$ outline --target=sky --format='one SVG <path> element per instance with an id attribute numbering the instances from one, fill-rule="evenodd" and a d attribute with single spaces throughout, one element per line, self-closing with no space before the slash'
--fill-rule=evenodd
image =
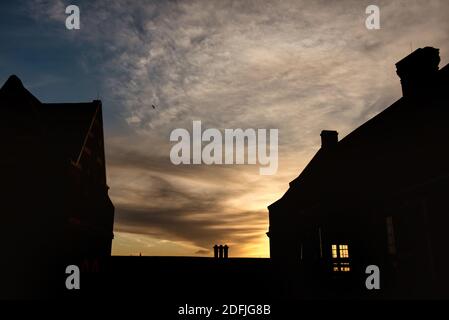
<path id="1" fill-rule="evenodd" d="M 401 90 L 394 64 L 419 47 L 432 46 L 440 49 L 441 67 L 449 63 L 449 2 L 444 0 L 340 1 L 243 1 L 207 0 L 189 1 L 61 1 L 18 1 L 0 2 L 0 82 L 4 83 L 10 74 L 17 74 L 29 90 L 42 102 L 80 102 L 102 99 L 109 193 L 116 209 L 112 255 L 159 255 L 210 256 L 213 244 L 229 244 L 230 256 L 269 257 L 267 206 L 280 198 L 319 148 L 321 130 L 337 130 L 341 138 L 401 97 Z M 170 133 L 177 128 L 191 129 L 194 120 L 200 120 L 204 129 L 262 128 L 279 130 L 279 167 L 276 175 L 259 175 L 259 165 L 173 165 L 170 160 Z M 372 3 L 380 7 L 380 30 L 369 30 L 365 27 L 366 7 Z M 65 9 L 70 3 L 80 7 L 80 30 L 67 30 Z"/>

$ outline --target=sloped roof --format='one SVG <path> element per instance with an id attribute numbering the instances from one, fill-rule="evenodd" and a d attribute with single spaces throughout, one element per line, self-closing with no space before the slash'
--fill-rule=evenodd
<path id="1" fill-rule="evenodd" d="M 326 201 L 331 198 L 342 198 L 348 195 L 353 196 L 371 194 L 378 197 L 382 194 L 397 192 L 406 187 L 442 174 L 449 174 L 449 148 L 442 148 L 449 144 L 449 113 L 448 96 L 444 93 L 449 83 L 449 64 L 437 73 L 438 86 L 432 92 L 431 96 L 411 99 L 401 98 L 380 113 L 357 128 L 340 141 L 330 150 L 319 150 L 298 177 L 290 183 L 290 187 L 283 197 L 269 206 L 270 210 L 286 205 L 305 206 Z"/>

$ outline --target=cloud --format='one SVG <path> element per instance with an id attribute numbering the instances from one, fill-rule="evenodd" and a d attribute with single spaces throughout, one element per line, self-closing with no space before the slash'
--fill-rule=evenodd
<path id="1" fill-rule="evenodd" d="M 83 65 L 100 76 L 103 94 L 106 98 L 105 113 L 114 113 L 114 122 L 106 138 L 109 182 L 113 200 L 117 207 L 116 232 L 147 235 L 159 239 L 169 239 L 193 246 L 191 253 L 208 249 L 213 243 L 223 240 L 234 244 L 238 254 L 266 254 L 267 206 L 278 198 L 319 147 L 321 129 L 338 129 L 341 138 L 400 97 L 401 91 L 394 64 L 410 52 L 410 44 L 415 48 L 429 45 L 441 48 L 442 64 L 448 63 L 449 53 L 449 24 L 447 17 L 448 1 L 377 1 L 381 11 L 381 29 L 373 32 L 365 28 L 367 1 L 199 1 L 80 1 L 82 30 L 66 36 L 77 45 L 84 44 Z M 190 128 L 193 120 L 201 120 L 205 128 L 279 128 L 279 167 L 277 176 L 260 177 L 256 166 L 173 166 L 168 158 L 171 145 L 168 138 L 174 128 Z M 50 5 L 38 0 L 32 8 L 38 16 L 60 22 L 61 0 Z"/>
<path id="2" fill-rule="evenodd" d="M 249 193 L 259 194 L 259 187 L 252 185 L 250 175 L 247 183 L 242 183 L 241 178 L 246 175 L 244 168 L 230 167 L 175 166 L 168 161 L 156 158 L 149 160 L 143 155 L 136 152 L 123 154 L 117 151 L 110 158 L 110 181 L 114 181 L 116 187 L 110 189 L 116 208 L 116 232 L 143 234 L 159 239 L 169 239 L 192 245 L 198 248 L 209 248 L 216 242 L 225 242 L 235 247 L 234 253 L 244 252 L 245 244 L 256 241 L 265 235 L 267 218 L 266 213 L 258 207 L 248 211 L 248 205 L 243 205 L 241 198 Z M 239 176 L 238 171 L 243 171 Z"/>
<path id="3" fill-rule="evenodd" d="M 199 251 L 195 252 L 195 254 L 202 255 L 206 255 L 210 254 L 210 250 L 197 250 Z"/>
<path id="4" fill-rule="evenodd" d="M 33 17 L 36 19 L 43 19 L 52 21 L 61 22 L 65 23 L 67 16 L 64 11 L 69 4 L 65 1 L 59 0 L 35 0 L 28 3 L 28 8 L 31 15 Z"/>

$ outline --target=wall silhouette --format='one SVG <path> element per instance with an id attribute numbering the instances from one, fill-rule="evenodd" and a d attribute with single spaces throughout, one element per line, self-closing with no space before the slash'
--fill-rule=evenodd
<path id="1" fill-rule="evenodd" d="M 0 158 L 2 182 L 2 210 L 1 215 L 3 228 L 0 234 L 2 246 L 2 260 L 1 269 L 2 283 L 0 295 L 10 297 L 43 296 L 51 291 L 52 277 L 64 269 L 67 264 L 81 264 L 82 260 L 97 259 L 109 256 L 111 248 L 114 208 L 109 198 L 106 180 L 102 115 L 101 102 L 49 104 L 42 103 L 25 88 L 19 78 L 12 75 L 0 89 L 0 135 L 2 139 L 2 154 Z"/>

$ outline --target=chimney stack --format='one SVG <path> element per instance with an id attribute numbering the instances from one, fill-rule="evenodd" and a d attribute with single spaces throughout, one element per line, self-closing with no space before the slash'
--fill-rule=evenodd
<path id="1" fill-rule="evenodd" d="M 223 258 L 226 259 L 228 258 L 228 252 L 229 248 L 226 244 L 223 246 L 224 254 Z"/>
<path id="2" fill-rule="evenodd" d="M 337 131 L 327 130 L 323 130 L 320 135 L 321 137 L 321 148 L 323 149 L 327 149 L 336 146 L 338 142 L 338 133 Z"/>
<path id="3" fill-rule="evenodd" d="M 426 92 L 433 87 L 433 83 L 435 76 L 438 72 L 440 59 L 439 53 L 439 49 L 431 47 L 426 47 L 424 48 L 419 48 L 409 55 L 396 63 L 396 74 L 400 77 L 403 95 L 404 97 L 408 97 L 420 95 Z"/>

